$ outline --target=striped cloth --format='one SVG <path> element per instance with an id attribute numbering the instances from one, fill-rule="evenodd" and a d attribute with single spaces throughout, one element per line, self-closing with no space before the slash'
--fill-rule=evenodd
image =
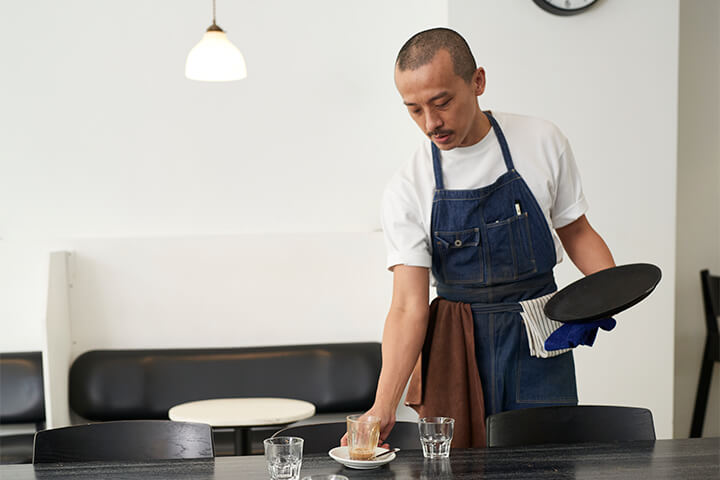
<path id="1" fill-rule="evenodd" d="M 523 310 L 520 314 L 523 319 L 528 339 L 529 350 L 531 355 L 540 358 L 548 358 L 556 356 L 571 350 L 572 349 L 564 349 L 548 351 L 544 348 L 545 341 L 549 335 L 564 324 L 553 320 L 546 317 L 543 309 L 548 300 L 556 293 L 554 292 L 547 295 L 533 299 L 519 302 Z"/>

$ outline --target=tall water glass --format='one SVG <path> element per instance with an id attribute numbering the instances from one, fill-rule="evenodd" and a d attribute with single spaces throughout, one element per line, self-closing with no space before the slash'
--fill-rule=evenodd
<path id="1" fill-rule="evenodd" d="M 302 462 L 303 444 L 303 439 L 296 437 L 273 437 L 264 440 L 265 456 L 268 470 L 271 480 L 298 480 Z"/>
<path id="2" fill-rule="evenodd" d="M 418 425 L 423 454 L 425 458 L 449 458 L 451 441 L 453 436 L 454 428 L 454 419 L 447 417 L 426 417 L 419 420 Z"/>

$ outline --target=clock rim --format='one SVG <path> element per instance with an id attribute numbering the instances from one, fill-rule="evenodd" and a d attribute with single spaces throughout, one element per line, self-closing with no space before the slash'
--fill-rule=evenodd
<path id="1" fill-rule="evenodd" d="M 548 12 L 556 15 L 567 16 L 575 15 L 583 12 L 589 9 L 599 2 L 599 0 L 592 0 L 589 4 L 579 8 L 571 9 L 565 9 L 548 3 L 547 0 L 532 0 L 535 4 L 544 10 Z"/>

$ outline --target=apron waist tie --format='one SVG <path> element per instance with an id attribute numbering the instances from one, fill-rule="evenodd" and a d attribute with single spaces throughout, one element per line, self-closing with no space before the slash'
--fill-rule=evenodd
<path id="1" fill-rule="evenodd" d="M 488 314 L 492 313 L 505 312 L 522 312 L 523 310 L 522 306 L 516 302 L 509 302 L 507 303 L 471 303 L 470 306 L 473 313 Z"/>
<path id="2" fill-rule="evenodd" d="M 539 297 L 555 291 L 557 289 L 552 271 L 527 279 L 505 284 L 481 287 L 466 287 L 437 283 L 437 295 L 451 301 L 473 304 L 484 304 L 492 306 L 506 304 L 516 304 L 521 301 Z"/>
<path id="3" fill-rule="evenodd" d="M 490 314 L 504 312 L 512 312 L 519 313 L 525 328 L 530 355 L 541 358 L 555 357 L 571 349 L 546 350 L 544 346 L 545 340 L 562 324 L 547 318 L 544 313 L 544 305 L 554 295 L 556 288 L 552 271 L 529 279 L 515 283 L 487 287 L 467 288 L 439 284 L 437 288 L 438 295 L 446 300 L 469 304 L 472 314 Z M 502 302 L 492 301 L 497 299 L 508 299 Z"/>
<path id="4" fill-rule="evenodd" d="M 548 300 L 553 296 L 555 292 L 534 299 L 517 302 L 487 304 L 483 303 L 470 303 L 471 312 L 481 314 L 489 314 L 501 312 L 516 312 L 520 314 L 526 331 L 530 355 L 540 358 L 549 358 L 557 356 L 571 350 L 570 348 L 552 350 L 548 351 L 545 347 L 545 342 L 552 333 L 564 324 L 551 320 L 545 316 L 543 309 Z"/>

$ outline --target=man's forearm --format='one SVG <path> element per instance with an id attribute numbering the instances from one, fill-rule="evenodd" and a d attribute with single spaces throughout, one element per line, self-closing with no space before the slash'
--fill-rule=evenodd
<path id="1" fill-rule="evenodd" d="M 382 349 L 382 368 L 377 388 L 375 404 L 393 411 L 398 405 L 405 387 L 420 354 L 426 333 L 428 321 L 428 307 L 409 310 L 391 309 L 386 320 L 383 334 Z"/>
<path id="2" fill-rule="evenodd" d="M 565 227 L 558 229 L 557 232 L 562 242 L 564 248 L 570 258 L 577 267 L 585 276 L 607 268 L 615 266 L 613 257 L 608 247 L 602 238 L 592 227 L 584 216 Z"/>

